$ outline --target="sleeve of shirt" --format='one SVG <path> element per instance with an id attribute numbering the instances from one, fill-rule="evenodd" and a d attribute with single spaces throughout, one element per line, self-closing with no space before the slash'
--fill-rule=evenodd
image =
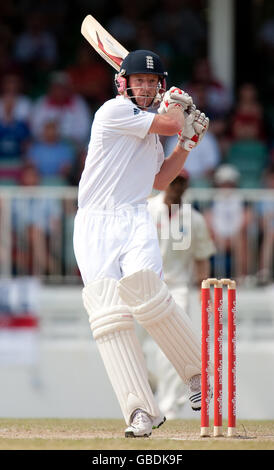
<path id="1" fill-rule="evenodd" d="M 198 260 L 207 259 L 216 253 L 216 249 L 214 244 L 211 238 L 203 215 L 196 211 L 193 211 L 192 224 L 192 235 L 193 251 L 194 259 Z"/>
<path id="2" fill-rule="evenodd" d="M 106 104 L 100 116 L 104 123 L 104 127 L 111 132 L 119 134 L 136 136 L 142 139 L 147 135 L 155 115 L 149 112 L 140 110 L 137 106 L 133 106 L 131 102 L 127 99 L 121 100 L 112 100 Z"/>

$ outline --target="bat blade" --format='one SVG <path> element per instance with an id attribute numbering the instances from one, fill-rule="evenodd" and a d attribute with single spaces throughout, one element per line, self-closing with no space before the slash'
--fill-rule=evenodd
<path id="1" fill-rule="evenodd" d="M 128 55 L 128 51 L 116 40 L 105 30 L 95 18 L 88 14 L 84 19 L 81 26 L 81 33 L 97 52 L 114 68 L 118 71 L 120 70 L 120 66 L 124 58 Z"/>

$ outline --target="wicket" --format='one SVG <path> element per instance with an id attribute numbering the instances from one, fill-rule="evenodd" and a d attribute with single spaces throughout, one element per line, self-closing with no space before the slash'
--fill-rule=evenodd
<path id="1" fill-rule="evenodd" d="M 214 390 L 214 428 L 213 433 L 214 437 L 222 436 L 222 411 L 223 391 L 222 386 L 223 358 L 223 287 L 227 285 L 228 299 L 228 312 L 227 316 L 228 332 L 227 340 L 228 342 L 228 431 L 227 433 L 228 437 L 234 437 L 236 428 L 236 285 L 235 281 L 228 279 L 222 279 L 210 278 L 202 282 L 202 335 L 201 360 L 202 364 L 201 373 L 201 392 L 202 396 L 201 407 L 201 437 L 206 437 L 210 436 L 209 429 L 209 407 L 211 391 L 210 388 L 210 314 L 211 310 L 210 293 L 210 286 L 214 284 Z"/>

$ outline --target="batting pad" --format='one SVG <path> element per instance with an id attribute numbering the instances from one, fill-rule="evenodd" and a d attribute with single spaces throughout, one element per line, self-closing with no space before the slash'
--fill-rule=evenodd
<path id="1" fill-rule="evenodd" d="M 83 299 L 84 305 L 88 313 L 91 328 L 108 375 L 118 400 L 127 425 L 130 425 L 130 418 L 133 412 L 139 407 L 153 417 L 158 417 L 160 412 L 156 403 L 148 381 L 148 374 L 143 353 L 135 332 L 134 323 L 134 319 L 127 306 L 123 305 L 119 296 L 117 287 L 118 281 L 111 279 L 103 279 L 90 284 L 83 289 Z"/>
<path id="2" fill-rule="evenodd" d="M 192 376 L 201 373 L 201 358 L 200 341 L 198 336 L 194 331 L 190 318 L 177 306 L 168 289 L 165 283 L 160 279 L 156 273 L 150 270 L 142 270 L 120 280 L 118 289 L 122 300 L 131 307 L 131 310 L 137 320 L 148 332 L 153 338 L 173 365 L 184 382 L 187 383 Z"/>

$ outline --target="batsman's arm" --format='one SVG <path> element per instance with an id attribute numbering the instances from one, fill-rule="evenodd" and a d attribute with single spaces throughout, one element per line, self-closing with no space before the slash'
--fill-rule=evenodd
<path id="1" fill-rule="evenodd" d="M 174 150 L 169 157 L 165 159 L 161 167 L 160 171 L 155 178 L 153 187 L 157 190 L 165 190 L 168 186 L 176 177 L 181 171 L 188 156 L 189 152 L 183 148 L 178 144 L 177 144 Z"/>
<path id="2" fill-rule="evenodd" d="M 159 135 L 168 136 L 172 136 L 178 133 L 184 126 L 184 115 L 181 109 L 176 107 L 169 110 L 164 114 L 155 114 L 153 121 L 149 130 L 149 133 L 154 133 Z"/>
<path id="3" fill-rule="evenodd" d="M 164 162 L 159 173 L 156 176 L 154 182 L 154 188 L 158 190 L 164 190 L 169 184 L 179 173 L 187 157 L 189 152 L 184 149 L 178 144 L 170 156 Z M 181 107 L 172 107 L 163 114 L 155 115 L 149 131 L 151 133 L 157 133 L 158 135 L 171 136 L 178 134 L 184 126 L 184 114 Z"/>

